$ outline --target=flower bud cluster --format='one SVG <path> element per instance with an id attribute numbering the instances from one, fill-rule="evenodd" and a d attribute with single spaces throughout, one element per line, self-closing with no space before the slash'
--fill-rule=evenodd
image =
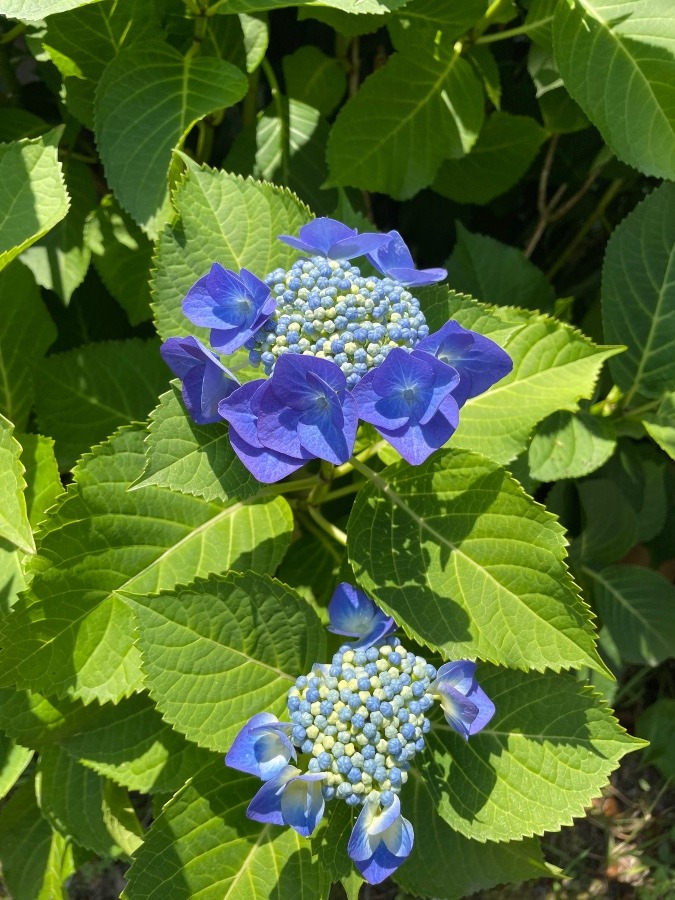
<path id="1" fill-rule="evenodd" d="M 400 281 L 387 277 L 362 277 L 358 268 L 345 259 L 336 260 L 316 256 L 298 259 L 288 271 L 278 268 L 264 279 L 277 303 L 276 310 L 257 334 L 246 343 L 251 364 L 262 364 L 265 374 L 271 375 L 276 360 L 281 354 L 290 352 L 330 359 L 339 366 L 346 377 L 348 387 L 352 387 L 372 368 L 382 363 L 391 349 L 397 347 L 411 350 L 430 332 L 418 302 Z"/>
<path id="2" fill-rule="evenodd" d="M 339 798 L 354 806 L 364 803 L 367 797 L 378 797 L 383 808 L 388 807 L 406 782 L 411 760 L 425 745 L 424 736 L 431 726 L 426 714 L 434 701 L 429 686 L 437 671 L 422 658 L 409 652 L 397 643 L 353 651 L 347 643 L 334 655 L 331 665 L 315 666 L 311 674 L 299 677 L 288 695 L 288 708 L 292 723 L 291 740 L 301 752 L 312 755 L 308 765 L 308 772 L 326 773 L 322 790 L 325 799 Z"/>

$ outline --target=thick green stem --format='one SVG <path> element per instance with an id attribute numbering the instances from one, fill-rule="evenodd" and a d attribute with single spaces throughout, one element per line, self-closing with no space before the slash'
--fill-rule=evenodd
<path id="1" fill-rule="evenodd" d="M 363 481 L 358 481 L 340 488 L 338 488 L 330 492 L 323 496 L 321 501 L 322 505 L 345 496 L 358 492 L 364 483 Z"/>
<path id="2" fill-rule="evenodd" d="M 302 479 L 291 480 L 287 482 L 283 482 L 266 487 L 261 490 L 260 494 L 264 496 L 273 496 L 281 494 L 305 491 L 314 489 L 320 483 L 317 476 L 313 476 Z"/>
<path id="3" fill-rule="evenodd" d="M 553 15 L 546 18 L 521 25 L 510 29 L 492 33 L 478 37 L 474 42 L 477 44 L 487 44 L 512 38 L 520 35 L 527 34 L 550 23 L 553 19 Z"/>
<path id="4" fill-rule="evenodd" d="M 324 532 L 330 536 L 337 542 L 343 546 L 347 545 L 347 535 L 340 529 L 324 517 L 316 507 L 312 506 L 308 506 L 307 511 L 313 520 Z"/>
<path id="5" fill-rule="evenodd" d="M 333 475 L 334 479 L 336 479 L 348 473 L 354 469 L 353 460 L 365 461 L 372 456 L 377 454 L 387 443 L 385 440 L 380 440 L 354 457 L 349 461 L 335 468 Z"/>

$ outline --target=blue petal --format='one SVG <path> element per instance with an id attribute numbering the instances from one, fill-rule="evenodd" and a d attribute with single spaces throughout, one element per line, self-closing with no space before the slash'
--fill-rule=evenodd
<path id="1" fill-rule="evenodd" d="M 427 286 L 441 282 L 447 277 L 447 270 L 440 268 L 433 268 L 421 270 L 413 268 L 390 268 L 387 274 L 391 277 L 407 287 L 420 287 Z"/>
<path id="2" fill-rule="evenodd" d="M 332 397 L 329 408 L 323 411 L 307 411 L 298 422 L 297 431 L 298 437 L 303 448 L 315 456 L 338 465 L 347 462 L 353 450 L 359 419 L 357 402 L 350 394 L 346 393 L 341 404 L 336 395 Z"/>
<path id="3" fill-rule="evenodd" d="M 350 259 L 355 256 L 366 254 L 387 243 L 391 239 L 386 235 L 368 233 L 359 235 L 356 229 L 351 228 L 336 220 L 325 217 L 316 219 L 302 227 L 299 232 L 299 237 L 280 235 L 279 239 L 304 253 L 321 255 L 330 258 L 339 259 L 343 258 Z"/>
<path id="4" fill-rule="evenodd" d="M 474 686 L 475 679 L 476 663 L 469 660 L 460 660 L 445 663 L 438 669 L 436 679 L 432 682 L 431 687 L 434 688 L 437 683 L 441 681 L 453 688 L 461 694 L 467 696 Z"/>
<path id="5" fill-rule="evenodd" d="M 471 733 L 471 726 L 477 717 L 479 710 L 477 705 L 450 686 L 441 681 L 436 685 L 435 690 L 439 696 L 446 720 L 451 727 L 467 740 Z"/>
<path id="6" fill-rule="evenodd" d="M 372 628 L 376 615 L 379 611 L 375 603 L 363 592 L 349 583 L 342 582 L 336 588 L 329 604 L 328 610 L 330 623 L 329 630 L 337 634 L 355 637 L 360 637 L 368 633 Z"/>
<path id="7" fill-rule="evenodd" d="M 491 720 L 495 712 L 495 705 L 476 682 L 474 689 L 469 693 L 468 698 L 478 709 L 478 714 L 470 726 L 469 732 L 472 736 L 482 730 Z"/>
<path id="8" fill-rule="evenodd" d="M 378 801 L 366 801 L 353 829 L 348 845 L 348 854 L 365 879 L 372 884 L 379 883 L 395 871 L 409 855 L 412 849 L 414 836 L 411 824 L 401 816 L 399 797 L 395 796 L 394 801 L 387 810 L 382 810 Z"/>
<path id="9" fill-rule="evenodd" d="M 257 436 L 257 424 L 260 394 L 268 383 L 267 379 L 259 379 L 246 383 L 227 397 L 219 405 L 219 415 L 229 423 L 232 429 L 236 430 L 241 438 L 253 447 L 261 448 L 262 446 Z"/>
<path id="10" fill-rule="evenodd" d="M 239 387 L 239 383 L 214 354 L 192 336 L 181 338 L 169 338 L 160 349 L 161 354 L 174 373 L 182 379 L 182 392 L 185 405 L 193 419 L 199 424 L 209 424 L 219 420 L 218 406 L 220 401 L 230 395 Z"/>
<path id="11" fill-rule="evenodd" d="M 317 396 L 317 384 L 311 382 L 310 375 L 316 376 L 334 391 L 342 396 L 346 388 L 346 379 L 339 367 L 329 360 L 289 353 L 285 353 L 277 360 L 270 380 L 279 403 L 297 410 L 307 410 L 315 404 Z"/>
<path id="12" fill-rule="evenodd" d="M 399 452 L 404 459 L 412 465 L 418 465 L 424 462 L 432 452 L 445 444 L 456 430 L 456 421 L 450 421 L 440 409 L 429 423 L 422 425 L 412 423 L 395 430 L 377 427 L 378 432 Z M 451 405 L 456 410 L 456 404 L 450 395 L 441 406 L 447 408 Z"/>
<path id="13" fill-rule="evenodd" d="M 247 817 L 255 821 L 279 825 L 285 825 L 281 808 L 282 797 L 288 782 L 300 774 L 300 770 L 293 766 L 285 766 L 275 777 L 268 781 L 260 788 L 251 801 L 246 812 Z"/>
<path id="14" fill-rule="evenodd" d="M 310 837 L 323 815 L 325 804 L 321 789 L 321 782 L 326 778 L 325 773 L 307 773 L 292 779 L 286 786 L 281 797 L 281 810 L 284 822 L 292 828 L 303 837 Z"/>
<path id="15" fill-rule="evenodd" d="M 409 250 L 399 233 L 393 229 L 388 235 L 390 239 L 388 243 L 368 254 L 368 259 L 371 263 L 381 274 L 391 277 L 408 286 L 421 286 L 430 285 L 444 280 L 447 276 L 447 271 L 441 268 L 435 269 L 417 270 Z"/>
<path id="16" fill-rule="evenodd" d="M 255 716 L 244 726 L 236 737 L 225 759 L 225 764 L 232 768 L 255 775 L 265 781 L 271 779 L 287 766 L 291 758 L 297 759 L 296 750 L 286 734 L 287 728 L 269 713 L 260 713 Z"/>
<path id="17" fill-rule="evenodd" d="M 397 627 L 393 618 L 389 617 L 383 612 L 378 610 L 374 619 L 371 630 L 350 646 L 354 649 L 362 649 L 367 648 L 373 645 L 378 641 L 395 631 Z"/>
<path id="18" fill-rule="evenodd" d="M 350 238 L 337 241 L 330 249 L 328 256 L 335 259 L 351 259 L 354 257 L 365 255 L 376 250 L 387 242 L 387 235 L 376 233 L 363 233 Z"/>
<path id="19" fill-rule="evenodd" d="M 306 463 L 306 459 L 299 459 L 269 450 L 253 446 L 240 436 L 233 426 L 230 426 L 229 438 L 233 449 L 242 463 L 257 480 L 267 484 L 279 481 L 301 468 Z"/>

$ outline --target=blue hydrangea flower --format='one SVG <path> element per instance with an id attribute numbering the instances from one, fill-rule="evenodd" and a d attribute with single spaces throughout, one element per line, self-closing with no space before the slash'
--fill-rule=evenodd
<path id="1" fill-rule="evenodd" d="M 297 752 L 289 737 L 292 727 L 290 723 L 279 722 L 276 716 L 264 711 L 252 717 L 236 737 L 225 759 L 228 766 L 259 777 L 262 781 L 267 781 L 279 774 L 289 763 L 290 759 L 297 760 Z"/>
<path id="2" fill-rule="evenodd" d="M 274 311 L 276 304 L 267 285 L 246 269 L 242 269 L 239 275 L 214 262 L 209 273 L 198 280 L 189 291 L 183 302 L 183 310 L 186 316 L 197 325 L 211 328 L 210 342 L 213 347 L 223 353 L 231 353 L 246 343 L 264 324 Z"/>
<path id="3" fill-rule="evenodd" d="M 328 608 L 330 624 L 327 629 L 336 634 L 360 639 L 351 645 L 352 650 L 371 646 L 381 639 L 386 637 L 397 629 L 393 618 L 389 617 L 364 593 L 349 583 L 343 582 L 337 586 Z"/>
<path id="4" fill-rule="evenodd" d="M 293 766 L 286 766 L 274 777 L 261 787 L 248 806 L 246 815 L 253 820 L 265 823 L 290 826 L 303 837 L 310 836 L 323 816 L 325 803 L 320 786 L 326 776 L 322 773 L 305 773 Z"/>
<path id="5" fill-rule="evenodd" d="M 446 720 L 451 727 L 466 739 L 483 729 L 494 715 L 495 706 L 475 680 L 476 663 L 467 660 L 445 663 L 439 670 L 436 678 L 431 685 L 431 690 L 439 697 Z"/>
<path id="6" fill-rule="evenodd" d="M 310 255 L 317 255 L 331 259 L 349 259 L 366 254 L 387 243 L 391 237 L 378 233 L 365 233 L 359 235 L 356 228 L 351 228 L 333 218 L 317 218 L 300 228 L 299 236 L 279 235 L 280 240 L 298 250 Z"/>
<path id="7" fill-rule="evenodd" d="M 376 269 L 384 276 L 388 276 L 404 285 L 420 287 L 437 283 L 444 280 L 447 276 L 447 270 L 440 268 L 417 270 L 409 250 L 398 231 L 393 230 L 388 233 L 390 241 L 367 254 L 367 258 Z"/>
<path id="8" fill-rule="evenodd" d="M 464 328 L 455 322 L 449 321 L 438 331 L 429 335 L 418 343 L 417 350 L 428 353 L 456 369 L 460 377 L 459 385 L 452 392 L 460 408 L 468 399 L 483 393 L 495 383 L 507 375 L 513 369 L 513 363 L 509 355 L 493 341 L 482 335 Z"/>
<path id="9" fill-rule="evenodd" d="M 433 451 L 446 443 L 458 425 L 459 409 L 452 392 L 459 382 L 459 375 L 455 369 L 427 353 L 410 352 L 394 349 L 380 366 L 363 377 L 352 391 L 358 405 L 360 418 L 374 426 L 383 437 L 412 465 L 421 464 Z"/>
<path id="10" fill-rule="evenodd" d="M 394 796 L 390 806 L 383 808 L 378 800 L 366 802 L 355 824 L 348 843 L 348 854 L 355 864 L 364 879 L 371 884 L 378 884 L 393 873 L 410 855 L 414 841 L 414 833 L 411 823 L 401 815 L 399 796 Z"/>
<path id="11" fill-rule="evenodd" d="M 228 396 L 239 387 L 239 383 L 229 370 L 223 366 L 218 357 L 193 336 L 168 338 L 160 348 L 161 355 L 174 374 L 182 380 L 182 394 L 185 405 L 195 422 L 199 424 L 209 424 L 220 420 L 218 405 L 221 400 Z"/>

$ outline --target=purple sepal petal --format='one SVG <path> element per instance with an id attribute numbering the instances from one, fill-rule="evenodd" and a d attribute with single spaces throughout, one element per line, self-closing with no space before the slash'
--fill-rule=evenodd
<path id="1" fill-rule="evenodd" d="M 182 394 L 185 405 L 192 418 L 199 424 L 209 424 L 219 421 L 218 403 L 239 388 L 239 383 L 231 372 L 223 366 L 218 357 L 193 336 L 168 338 L 159 349 L 164 360 L 176 376 L 182 379 Z"/>
<path id="2" fill-rule="evenodd" d="M 458 371 L 460 378 L 459 384 L 453 392 L 460 406 L 464 404 L 466 400 L 481 394 L 508 374 L 513 369 L 513 363 L 509 355 L 493 341 L 482 335 L 464 328 L 454 321 L 449 321 L 438 331 L 421 340 L 416 347 L 416 352 L 423 351 L 433 355 Z"/>
<path id="3" fill-rule="evenodd" d="M 409 250 L 398 231 L 393 230 L 388 233 L 389 242 L 368 253 L 367 257 L 370 262 L 383 276 L 387 276 L 397 280 L 407 286 L 415 286 L 419 287 L 434 284 L 444 280 L 447 276 L 447 270 L 440 268 L 417 270 Z"/>
<path id="4" fill-rule="evenodd" d="M 414 833 L 411 823 L 401 815 L 399 798 L 395 794 L 393 803 L 384 811 L 379 805 L 379 801 L 366 800 L 352 831 L 348 845 L 348 854 L 365 880 L 371 884 L 378 884 L 393 873 L 407 858 L 411 853 L 414 841 Z"/>
<path id="5" fill-rule="evenodd" d="M 279 234 L 279 239 L 294 248 L 310 255 L 319 255 L 335 259 L 348 259 L 371 252 L 391 240 L 387 235 L 368 233 L 359 235 L 357 229 L 353 229 L 338 221 L 327 217 L 322 217 L 313 220 L 300 228 L 299 237 Z"/>
<path id="6" fill-rule="evenodd" d="M 430 690 L 439 696 L 446 720 L 450 726 L 466 739 L 482 730 L 494 716 L 495 705 L 478 684 L 474 677 L 476 663 L 466 660 L 446 663 L 441 666 L 430 686 Z"/>
<path id="7" fill-rule="evenodd" d="M 370 646 L 376 641 L 395 631 L 396 625 L 393 619 L 386 616 L 366 594 L 351 584 L 344 582 L 338 585 L 330 601 L 328 610 L 330 623 L 328 630 L 336 634 L 360 638 L 352 646 L 355 650 Z"/>
<path id="8" fill-rule="evenodd" d="M 270 780 L 289 764 L 290 759 L 297 759 L 297 751 L 287 735 L 291 727 L 290 723 L 280 723 L 276 716 L 263 712 L 254 716 L 239 732 L 225 758 L 225 764 L 230 767 L 259 777 L 264 781 Z"/>
<path id="9" fill-rule="evenodd" d="M 286 766 L 273 778 L 262 786 L 249 804 L 246 814 L 251 820 L 280 825 L 288 825 L 304 837 L 311 835 L 323 814 L 325 804 L 321 791 L 321 782 L 326 778 L 325 773 L 303 773 L 294 766 Z"/>

